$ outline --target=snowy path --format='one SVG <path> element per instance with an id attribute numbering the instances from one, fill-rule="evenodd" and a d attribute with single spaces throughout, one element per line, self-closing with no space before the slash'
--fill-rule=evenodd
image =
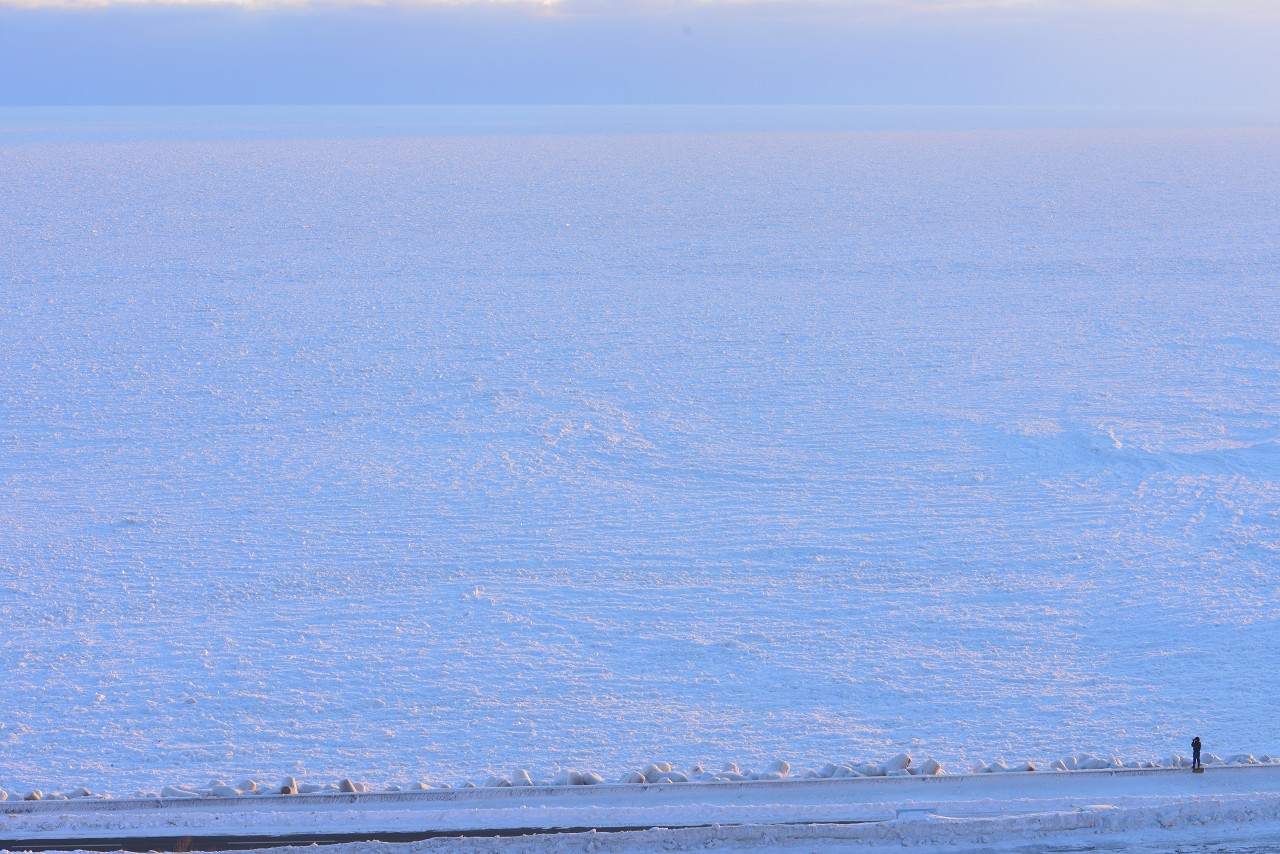
<path id="1" fill-rule="evenodd" d="M 176 848 L 192 838 L 206 842 L 248 837 L 262 844 L 344 837 L 386 841 L 445 836 L 510 834 L 589 829 L 623 831 L 658 827 L 693 835 L 721 832 L 724 828 L 769 828 L 776 835 L 781 825 L 849 825 L 824 831 L 848 839 L 950 844 L 960 841 L 1081 833 L 1113 833 L 1133 829 L 1170 829 L 1280 822 L 1280 766 L 1210 768 L 1203 776 L 1176 769 L 1126 770 L 706 784 L 485 789 L 370 794 L 265 796 L 230 799 L 149 799 L 70 802 L 12 802 L 3 804 L 0 846 L 16 849 L 73 841 L 127 840 L 146 849 Z"/>

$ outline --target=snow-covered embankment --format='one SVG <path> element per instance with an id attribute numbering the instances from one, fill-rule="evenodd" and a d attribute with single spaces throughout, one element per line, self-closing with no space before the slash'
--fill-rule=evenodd
<path id="1" fill-rule="evenodd" d="M 1229 826 L 1262 827 L 1280 821 L 1280 765 L 1215 765 L 1197 776 L 1182 768 L 1118 769 L 1010 774 L 910 775 L 713 782 L 459 788 L 377 793 L 325 793 L 227 798 L 181 798 L 8 802 L 0 807 L 5 817 L 0 848 L 53 840 L 156 839 L 158 848 L 175 837 L 248 837 L 286 841 L 326 834 L 360 835 L 366 838 L 482 834 L 504 831 L 547 833 L 591 828 L 631 833 L 647 828 L 664 827 L 672 840 L 709 841 L 708 833 L 735 839 L 753 828 L 778 843 L 824 833 L 839 839 L 916 844 L 997 843 L 1005 841 L 1140 832 L 1177 835 L 1210 826 L 1227 833 Z M 797 825 L 838 825 L 824 830 L 796 830 Z"/>

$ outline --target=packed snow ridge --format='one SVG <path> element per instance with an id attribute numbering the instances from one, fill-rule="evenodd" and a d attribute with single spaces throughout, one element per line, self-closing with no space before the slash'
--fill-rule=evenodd
<path id="1" fill-rule="evenodd" d="M 729 761 L 720 771 L 711 771 L 698 764 L 681 773 L 668 762 L 654 762 L 638 770 L 625 771 L 615 782 L 620 785 L 706 783 L 947 775 L 938 760 L 930 758 L 918 763 L 904 752 L 882 763 L 834 762 L 793 775 L 791 764 L 779 759 L 758 772 Z M 227 798 L 265 795 L 356 794 L 376 791 L 363 783 L 347 778 L 328 784 L 305 783 L 288 776 L 276 785 L 265 785 L 248 778 L 233 786 L 219 779 L 210 779 L 203 787 L 186 784 L 166 786 L 158 792 L 136 792 L 134 798 Z M 1174 752 L 1160 761 L 1137 761 L 1083 754 L 1055 760 L 1045 770 L 1028 761 L 977 763 L 972 770 L 974 774 L 1121 769 L 1188 768 L 1193 764 L 1191 758 Z M 605 778 L 592 771 L 559 770 L 554 776 L 535 779 L 527 770 L 518 769 L 508 776 L 491 774 L 481 786 L 470 780 L 457 784 L 418 781 L 388 786 L 376 792 L 393 793 L 448 789 L 586 786 L 606 784 Z M 47 800 L 106 799 L 114 797 L 81 787 L 67 793 L 0 789 L 0 800 Z M 1236 754 L 1223 758 L 1208 752 L 1201 757 L 1204 765 L 1247 765 L 1280 764 L 1280 756 Z"/>
<path id="2" fill-rule="evenodd" d="M 1088 753 L 1055 760 L 1044 770 L 1059 771 L 1126 769 L 1187 768 L 1194 764 L 1191 757 L 1173 753 L 1159 761 L 1142 761 L 1134 760 L 1124 761 L 1114 757 L 1099 757 Z M 1280 757 L 1272 757 L 1266 754 L 1256 757 L 1251 754 L 1234 754 L 1224 759 L 1212 753 L 1204 753 L 1201 760 L 1203 765 L 1252 765 L 1280 763 Z M 1003 773 L 1036 771 L 1037 767 L 1030 761 L 1005 762 L 1001 759 L 988 763 L 976 763 L 972 773 Z"/>
<path id="3" fill-rule="evenodd" d="M 911 757 L 904 753 L 884 763 L 828 763 L 818 770 L 809 770 L 793 777 L 790 763 L 783 760 L 775 761 L 759 772 L 741 768 L 734 762 L 727 763 L 721 771 L 706 770 L 702 765 L 695 765 L 686 772 L 676 771 L 669 762 L 652 763 L 639 770 L 627 771 L 617 780 L 617 784 L 653 784 L 773 781 L 788 779 L 822 779 L 879 776 L 935 775 L 945 773 L 939 762 L 931 758 L 915 766 Z M 525 770 L 517 770 L 511 777 L 493 776 L 486 781 L 486 787 L 597 785 L 604 783 L 604 778 L 593 772 L 561 771 L 552 779 L 534 782 Z"/>
<path id="4" fill-rule="evenodd" d="M 903 753 L 883 763 L 828 763 L 821 768 L 793 775 L 790 763 L 779 759 L 758 772 L 729 761 L 721 771 L 710 771 L 698 764 L 683 772 L 676 770 L 670 762 L 654 762 L 640 769 L 625 771 L 615 784 L 673 784 L 867 777 L 936 775 L 946 773 L 937 760 L 928 759 L 916 764 L 909 755 Z M 219 779 L 209 780 L 204 786 L 170 785 L 157 792 L 137 792 L 136 798 L 219 798 L 264 795 L 294 795 L 372 792 L 368 785 L 347 778 L 330 784 L 301 783 L 292 777 L 288 777 L 273 787 L 248 778 L 233 786 Z M 527 770 L 518 769 L 510 775 L 490 775 L 481 786 L 471 780 L 456 784 L 418 781 L 388 786 L 380 791 L 389 793 L 458 788 L 556 787 L 606 784 L 606 778 L 592 771 L 560 770 L 552 777 L 534 778 Z M 40 800 L 111 797 L 91 792 L 83 786 L 69 794 L 45 794 L 38 790 L 22 792 L 0 790 L 0 799 Z"/>

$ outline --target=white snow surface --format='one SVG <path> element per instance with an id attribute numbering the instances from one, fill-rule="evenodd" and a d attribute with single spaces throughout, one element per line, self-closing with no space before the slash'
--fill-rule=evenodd
<path id="1" fill-rule="evenodd" d="M 42 141 L 0 134 L 0 789 L 129 792 L 216 778 L 394 783 L 592 769 L 608 776 L 664 758 L 679 767 L 883 761 L 905 750 L 962 771 L 997 757 L 1039 765 L 1078 750 L 1145 760 L 1184 750 L 1195 733 L 1217 754 L 1280 752 L 1274 706 L 1280 666 L 1280 131 L 1146 130 L 378 135 L 376 129 L 270 135 L 211 123 L 207 135 L 146 124 L 126 139 Z"/>

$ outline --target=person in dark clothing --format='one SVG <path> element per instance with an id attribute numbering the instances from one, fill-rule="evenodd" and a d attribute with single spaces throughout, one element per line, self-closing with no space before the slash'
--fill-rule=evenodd
<path id="1" fill-rule="evenodd" d="M 1197 769 L 1201 767 L 1201 739 L 1197 736 L 1193 738 L 1191 745 L 1193 756 L 1193 770 Z"/>

